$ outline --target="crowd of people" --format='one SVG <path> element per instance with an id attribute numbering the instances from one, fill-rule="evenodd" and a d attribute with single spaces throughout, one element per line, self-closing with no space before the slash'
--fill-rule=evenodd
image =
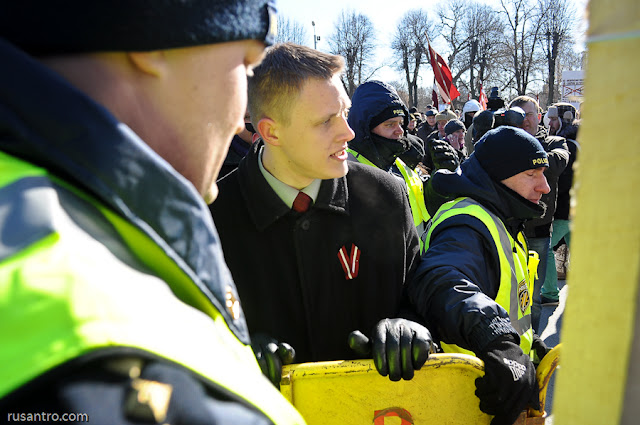
<path id="1" fill-rule="evenodd" d="M 539 408 L 535 368 L 549 350 L 539 335 L 540 306 L 559 302 L 554 249 L 570 242 L 570 200 L 579 124 L 574 106 L 557 102 L 543 111 L 533 97 L 519 96 L 507 102 L 493 89 L 486 108 L 472 98 L 460 110 L 407 107 L 393 87 L 382 81 L 363 82 L 349 99 L 340 78 L 345 65 L 342 57 L 290 43 L 274 45 L 275 11 L 268 0 L 228 0 L 221 2 L 165 2 L 153 8 L 97 2 L 96 13 L 79 17 L 79 3 L 22 2 L 0 7 L 0 49 L 5 57 L 0 102 L 0 316 L 1 412 L 85 412 L 95 424 L 169 423 L 304 424 L 304 420 L 278 391 L 283 364 L 371 357 L 378 372 L 392 381 L 410 380 L 434 352 L 463 352 L 480 357 L 486 373 L 475 382 L 480 410 L 494 417 L 492 425 L 511 424 L 527 406 Z"/>

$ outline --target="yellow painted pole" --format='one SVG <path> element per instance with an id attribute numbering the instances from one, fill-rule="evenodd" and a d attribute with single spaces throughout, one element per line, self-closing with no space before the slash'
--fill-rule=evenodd
<path id="1" fill-rule="evenodd" d="M 622 419 L 632 409 L 638 410 L 640 401 L 627 398 L 630 388 L 639 384 L 634 378 L 628 378 L 631 365 L 640 360 L 632 345 L 640 326 L 638 319 L 638 288 L 640 264 L 640 83 L 640 0 L 591 0 L 589 7 L 588 56 L 579 140 L 581 146 L 575 180 L 575 203 L 571 249 L 572 264 L 568 282 L 568 297 L 563 319 L 562 338 L 564 349 L 554 399 L 554 425 L 640 423 L 640 417 L 634 423 Z"/>

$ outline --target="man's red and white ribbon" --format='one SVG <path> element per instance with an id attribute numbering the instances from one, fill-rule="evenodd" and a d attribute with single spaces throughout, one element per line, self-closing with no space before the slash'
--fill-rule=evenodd
<path id="1" fill-rule="evenodd" d="M 338 251 L 338 257 L 340 261 L 342 267 L 345 273 L 345 278 L 348 280 L 356 278 L 358 274 L 359 266 L 359 259 L 361 251 L 359 249 L 355 244 L 352 244 L 350 256 L 347 257 L 345 245 Z"/>

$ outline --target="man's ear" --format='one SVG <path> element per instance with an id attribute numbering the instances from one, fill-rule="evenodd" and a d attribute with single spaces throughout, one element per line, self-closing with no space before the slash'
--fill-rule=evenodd
<path id="1" fill-rule="evenodd" d="M 167 64 L 164 51 L 158 50 L 159 51 L 141 52 L 128 52 L 127 55 L 132 64 L 138 69 L 144 73 L 152 76 L 159 77 L 165 72 Z"/>
<path id="2" fill-rule="evenodd" d="M 274 146 L 279 146 L 280 144 L 278 133 L 278 125 L 273 119 L 269 118 L 262 118 L 257 125 L 257 129 L 261 137 L 264 142 Z"/>

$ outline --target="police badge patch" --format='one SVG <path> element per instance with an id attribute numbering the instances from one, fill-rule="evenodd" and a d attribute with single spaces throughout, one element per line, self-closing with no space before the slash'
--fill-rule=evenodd
<path id="1" fill-rule="evenodd" d="M 526 280 L 523 279 L 518 285 L 518 294 L 519 306 L 523 314 L 525 313 L 526 309 L 530 306 L 531 300 L 527 285 Z"/>

